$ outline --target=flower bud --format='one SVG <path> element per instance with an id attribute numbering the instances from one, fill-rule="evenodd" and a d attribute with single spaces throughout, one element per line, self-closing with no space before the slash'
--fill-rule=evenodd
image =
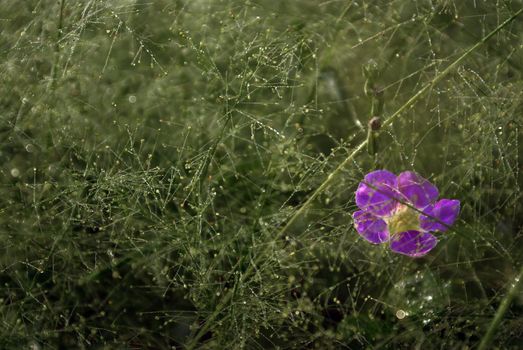
<path id="1" fill-rule="evenodd" d="M 375 116 L 371 118 L 368 124 L 371 131 L 376 131 L 380 130 L 382 124 L 381 119 L 380 117 L 376 116 Z"/>

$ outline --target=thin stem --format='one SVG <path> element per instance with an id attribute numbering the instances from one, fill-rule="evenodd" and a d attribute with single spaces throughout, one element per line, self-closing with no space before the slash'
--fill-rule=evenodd
<path id="1" fill-rule="evenodd" d="M 327 178 L 312 194 L 304 203 L 295 213 L 289 220 L 285 226 L 278 232 L 278 237 L 281 237 L 294 223 L 305 211 L 312 202 L 321 194 L 342 171 L 351 160 L 363 149 L 364 149 L 368 142 L 367 138 L 357 146 L 353 151 L 343 162 L 339 164 L 337 168 L 327 176 Z"/>
<path id="2" fill-rule="evenodd" d="M 522 282 L 523 278 L 523 265 L 519 273 L 515 278 L 507 294 L 502 301 L 491 322 L 487 331 L 483 337 L 479 346 L 478 350 L 488 349 L 491 342 L 492 342 L 494 335 L 505 315 L 512 301 L 517 294 Z"/>
<path id="3" fill-rule="evenodd" d="M 62 38 L 63 24 L 63 19 L 65 4 L 65 0 L 60 0 L 60 9 L 58 22 L 57 27 L 57 36 L 54 55 L 55 55 L 51 73 L 51 78 L 48 87 L 52 89 L 54 88 L 57 77 L 58 68 L 60 57 L 60 42 Z"/>

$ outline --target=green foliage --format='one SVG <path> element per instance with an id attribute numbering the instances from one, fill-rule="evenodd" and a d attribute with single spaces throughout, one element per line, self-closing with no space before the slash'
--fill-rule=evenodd
<path id="1" fill-rule="evenodd" d="M 523 260 L 522 142 L 523 60 L 520 35 L 523 31 L 523 17 L 518 17 L 472 54 L 392 124 L 373 134 L 372 152 L 360 154 L 281 238 L 277 233 L 334 169 L 367 137 L 367 123 L 378 110 L 381 118 L 392 114 L 453 61 L 522 6 L 518 1 L 385 1 L 163 0 L 150 2 L 138 0 L 2 1 L 0 7 L 0 348 L 90 348 L 184 348 L 188 345 L 211 349 L 314 348 L 476 348 Z M 393 254 L 386 246 L 373 246 L 362 240 L 352 227 L 355 187 L 366 173 L 379 167 L 398 172 L 412 168 L 435 183 L 444 197 L 461 199 L 463 213 L 452 231 L 438 236 L 440 244 L 426 258 L 414 259 Z M 495 335 L 496 346 L 516 348 L 523 340 L 521 318 L 523 299 L 519 292 Z"/>

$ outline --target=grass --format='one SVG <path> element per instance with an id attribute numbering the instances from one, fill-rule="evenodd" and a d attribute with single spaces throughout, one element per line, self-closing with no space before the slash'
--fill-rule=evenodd
<path id="1" fill-rule="evenodd" d="M 519 35 L 523 29 L 520 2 L 438 1 L 223 1 L 73 1 L 61 0 L 0 3 L 0 250 L 0 348 L 131 348 L 141 349 L 204 348 L 286 349 L 433 348 L 517 347 L 522 340 L 520 316 L 523 302 L 519 280 L 523 250 L 522 163 L 523 57 Z M 438 235 L 439 245 L 424 258 L 413 259 L 392 253 L 386 246 L 373 246 L 362 240 L 353 227 L 354 191 L 365 174 L 381 167 L 392 171 L 415 170 L 437 185 L 443 197 L 460 199 L 463 212 L 451 231 Z M 380 131 L 368 136 L 367 123 L 376 113 L 384 121 Z"/>

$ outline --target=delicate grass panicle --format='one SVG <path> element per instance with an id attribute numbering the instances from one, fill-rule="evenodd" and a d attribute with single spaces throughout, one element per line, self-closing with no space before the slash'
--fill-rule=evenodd
<path id="1" fill-rule="evenodd" d="M 517 348 L 522 342 L 523 297 L 520 282 L 523 257 L 522 138 L 523 93 L 522 4 L 518 1 L 477 1 L 425 0 L 409 1 L 137 0 L 19 1 L 3 0 L 0 5 L 0 349 L 191 349 L 237 349 L 484 348 Z M 394 199 L 389 209 L 376 204 L 383 191 L 390 191 Z"/>

